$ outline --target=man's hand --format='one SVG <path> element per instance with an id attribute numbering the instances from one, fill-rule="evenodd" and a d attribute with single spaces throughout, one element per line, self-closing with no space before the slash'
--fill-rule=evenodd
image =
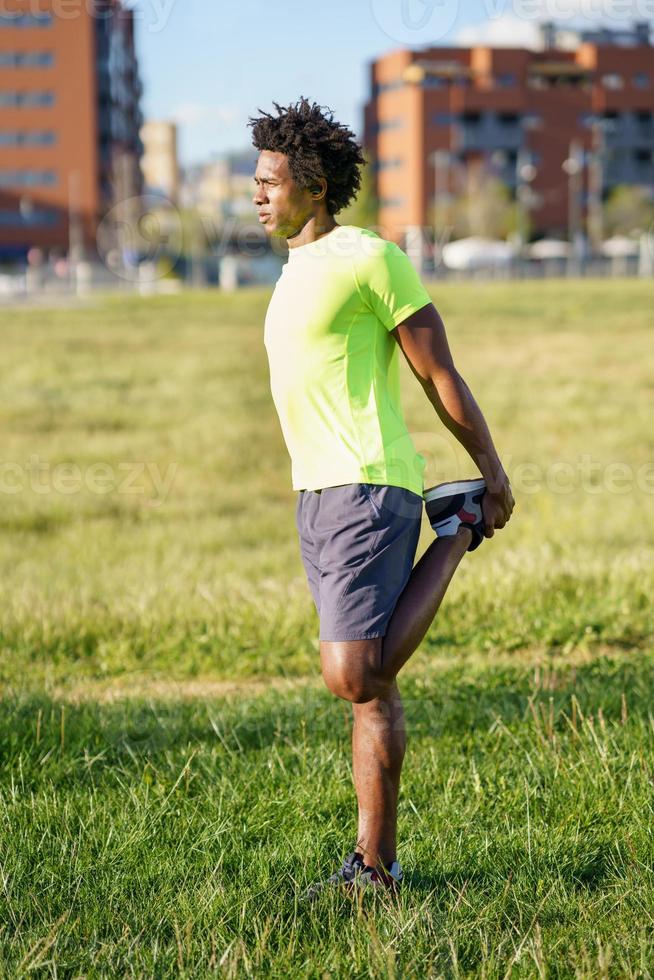
<path id="1" fill-rule="evenodd" d="M 492 491 L 487 490 L 482 499 L 482 511 L 485 529 L 485 537 L 490 538 L 494 535 L 494 530 L 503 528 L 510 518 L 515 504 L 508 478 L 505 476 L 500 486 Z"/>

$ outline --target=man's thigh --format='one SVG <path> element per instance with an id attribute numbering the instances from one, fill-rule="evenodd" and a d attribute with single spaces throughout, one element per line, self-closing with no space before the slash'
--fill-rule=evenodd
<path id="1" fill-rule="evenodd" d="M 296 517 L 304 566 L 320 620 L 320 641 L 334 643 L 330 660 L 343 659 L 339 644 L 347 643 L 349 660 L 374 656 L 369 652 L 381 648 L 380 640 L 385 633 L 395 605 L 410 576 L 419 536 L 423 503 L 422 498 L 410 491 L 393 486 L 365 484 L 349 484 L 326 488 L 320 492 L 303 491 L 299 493 Z"/>
<path id="2" fill-rule="evenodd" d="M 320 641 L 337 643 L 380 640 L 385 634 L 396 603 L 410 576 L 420 532 L 423 501 L 419 496 L 401 488 L 386 485 L 357 484 L 323 490 L 322 502 L 315 526 L 319 549 L 320 585 Z M 351 651 L 376 650 L 380 643 L 352 647 Z"/>

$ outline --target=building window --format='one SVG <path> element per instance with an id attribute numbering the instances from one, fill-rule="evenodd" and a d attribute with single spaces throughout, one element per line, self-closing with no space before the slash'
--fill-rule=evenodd
<path id="1" fill-rule="evenodd" d="M 54 92 L 46 90 L 28 90 L 16 91 L 6 90 L 0 92 L 0 107 L 45 107 L 53 105 L 55 100 Z"/>
<path id="2" fill-rule="evenodd" d="M 55 171 L 49 170 L 0 170 L 0 187 L 21 186 L 51 186 L 57 183 L 57 175 Z"/>
<path id="3" fill-rule="evenodd" d="M 397 157 L 395 158 L 379 158 L 377 165 L 377 169 L 380 171 L 392 169 L 402 166 L 403 162 L 402 158 Z"/>
<path id="4" fill-rule="evenodd" d="M 54 103 L 54 93 L 51 91 L 35 91 L 33 92 L 22 92 L 22 98 L 21 105 L 43 107 L 52 106 Z"/>
<path id="5" fill-rule="evenodd" d="M 38 51 L 36 52 L 30 52 L 20 53 L 19 57 L 17 62 L 18 66 L 35 67 L 49 67 L 53 65 L 54 61 L 54 56 L 52 51 Z"/>
<path id="6" fill-rule="evenodd" d="M 31 142 L 34 145 L 48 146 L 56 144 L 56 132 L 52 130 L 45 130 L 43 131 L 37 131 L 32 134 Z"/>
<path id="7" fill-rule="evenodd" d="M 517 113 L 505 112 L 500 112 L 497 117 L 500 124 L 504 127 L 513 127 L 517 126 L 519 120 Z"/>
<path id="8" fill-rule="evenodd" d="M 496 81 L 499 88 L 511 88 L 515 86 L 517 81 L 515 73 L 509 72 L 498 74 Z"/>
<path id="9" fill-rule="evenodd" d="M 447 87 L 447 79 L 443 77 L 435 75 L 426 75 L 422 83 L 422 87 L 426 89 L 433 90 L 443 89 Z"/>
<path id="10" fill-rule="evenodd" d="M 9 146 L 40 146 L 53 145 L 56 141 L 56 133 L 52 130 L 0 130 L 0 145 Z"/>
<path id="11" fill-rule="evenodd" d="M 543 118 L 540 114 L 531 112 L 524 115 L 522 120 L 525 128 L 529 130 L 537 130 L 542 128 L 543 124 Z"/>
<path id="12" fill-rule="evenodd" d="M 24 14 L 14 13 L 16 14 L 4 14 L 0 15 L 0 27 L 17 27 L 21 28 L 34 27 L 48 27 L 52 25 L 53 17 L 52 13 Z"/>
<path id="13" fill-rule="evenodd" d="M 602 76 L 602 83 L 604 87 L 610 90 L 621 90 L 624 86 L 624 81 L 622 75 L 615 73 L 610 73 Z"/>
<path id="14" fill-rule="evenodd" d="M 437 112 L 432 117 L 432 123 L 437 126 L 449 126 L 458 120 L 458 118 L 455 114 L 443 112 Z"/>
<path id="15" fill-rule="evenodd" d="M 5 51 L 0 53 L 0 67 L 50 67 L 54 62 L 54 57 L 53 52 L 49 51 L 29 52 Z"/>
<path id="16" fill-rule="evenodd" d="M 19 211 L 14 211 L 6 209 L 0 209 L 0 226 L 17 228 L 27 226 L 56 226 L 59 222 L 59 214 L 57 211 L 45 209 L 35 209 L 24 214 Z"/>
<path id="17" fill-rule="evenodd" d="M 634 87 L 641 89 L 648 89 L 650 86 L 650 77 L 648 73 L 644 72 L 636 72 L 633 77 L 633 83 Z"/>
<path id="18" fill-rule="evenodd" d="M 397 196 L 395 197 L 391 197 L 381 198 L 379 203 L 381 207 L 391 208 L 404 206 L 406 202 L 404 197 Z"/>
<path id="19" fill-rule="evenodd" d="M 403 126 L 403 120 L 400 116 L 393 119 L 381 120 L 375 125 L 378 132 L 400 128 Z"/>
<path id="20" fill-rule="evenodd" d="M 373 97 L 383 93 L 397 90 L 403 87 L 404 83 L 401 78 L 396 80 L 384 82 L 375 82 L 373 88 Z"/>

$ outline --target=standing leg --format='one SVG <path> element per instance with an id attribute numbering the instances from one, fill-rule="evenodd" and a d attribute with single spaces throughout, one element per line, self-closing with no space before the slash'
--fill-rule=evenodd
<path id="1" fill-rule="evenodd" d="M 396 605 L 384 638 L 349 641 L 322 641 L 320 645 L 323 677 L 334 694 L 353 703 L 353 774 L 359 809 L 357 848 L 366 863 L 374 866 L 380 861 L 387 864 L 396 859 L 397 809 L 401 770 L 406 744 L 404 713 L 396 679 L 397 673 L 419 645 L 433 620 L 454 574 L 471 540 L 470 530 L 462 527 L 455 536 L 435 539 L 413 569 L 410 578 Z"/>
<path id="2" fill-rule="evenodd" d="M 387 865 L 396 859 L 397 809 L 401 769 L 406 747 L 406 735 L 403 708 L 397 685 L 394 681 L 386 696 L 374 699 L 365 703 L 353 704 L 354 723 L 352 733 L 353 769 L 359 814 L 357 849 L 363 856 L 364 862 L 374 867 L 380 861 Z"/>

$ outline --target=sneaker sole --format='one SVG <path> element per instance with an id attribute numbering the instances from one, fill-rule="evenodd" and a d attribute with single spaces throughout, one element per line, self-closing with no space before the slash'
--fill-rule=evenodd
<path id="1" fill-rule="evenodd" d="M 444 497 L 457 494 L 463 494 L 487 488 L 484 478 L 475 480 L 466 480 L 442 484 L 436 486 L 425 491 L 423 495 L 425 502 L 429 502 Z"/>

